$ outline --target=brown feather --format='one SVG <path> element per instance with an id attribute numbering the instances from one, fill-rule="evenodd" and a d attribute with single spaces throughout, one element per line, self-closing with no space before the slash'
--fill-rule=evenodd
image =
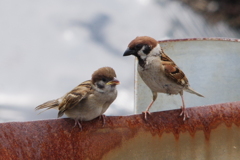
<path id="1" fill-rule="evenodd" d="M 36 107 L 35 109 L 38 110 L 46 108 L 49 109 L 57 107 L 59 105 L 57 100 L 52 100 L 48 101 Z"/>
<path id="2" fill-rule="evenodd" d="M 45 111 L 53 108 L 57 108 L 59 104 L 58 101 L 59 100 L 52 100 L 48 101 L 36 107 L 35 110 L 45 109 L 46 107 L 46 110 L 44 110 L 41 112 L 39 114 Z"/>
<path id="3" fill-rule="evenodd" d="M 76 87 L 71 91 L 66 94 L 63 98 L 62 102 L 59 104 L 59 108 L 58 117 L 61 117 L 64 113 L 67 110 L 72 108 L 78 104 L 81 100 L 85 99 L 88 95 L 92 93 L 92 84 L 90 80 L 89 80 L 82 83 Z"/>
<path id="4" fill-rule="evenodd" d="M 188 85 L 188 80 L 187 78 L 181 69 L 178 68 L 178 67 L 171 58 L 166 55 L 162 49 L 161 51 L 161 58 L 162 62 L 161 62 L 165 70 L 165 75 L 177 83 L 184 86 L 187 85 Z"/>
<path id="5" fill-rule="evenodd" d="M 115 76 L 116 78 L 116 74 L 114 70 L 110 67 L 103 67 L 95 71 L 92 75 L 92 82 L 93 84 L 98 81 L 102 79 L 102 78 L 106 78 L 110 80 L 112 80 Z"/>
<path id="6" fill-rule="evenodd" d="M 147 44 L 152 48 L 154 48 L 157 44 L 158 42 L 154 39 L 150 37 L 144 36 L 139 36 L 141 37 L 137 37 L 129 43 L 128 48 L 132 49 L 133 48 L 137 45 L 140 44 Z"/>

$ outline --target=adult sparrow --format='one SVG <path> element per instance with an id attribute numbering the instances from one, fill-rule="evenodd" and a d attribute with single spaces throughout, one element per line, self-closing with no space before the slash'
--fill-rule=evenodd
<path id="1" fill-rule="evenodd" d="M 116 87 L 120 82 L 116 78 L 116 74 L 113 68 L 108 67 L 104 67 L 95 71 L 92 75 L 92 79 L 85 81 L 66 94 L 62 97 L 54 100 L 49 101 L 38 106 L 36 109 L 37 110 L 46 108 L 46 110 L 50 109 L 55 108 L 59 110 L 58 114 L 58 118 L 66 114 L 66 116 L 75 120 L 75 123 L 74 128 L 77 124 L 82 131 L 81 121 L 89 121 L 97 117 L 102 117 L 103 123 L 105 125 L 105 118 L 103 114 L 108 108 L 112 102 L 116 99 L 117 95 L 117 91 Z"/>
<path id="2" fill-rule="evenodd" d="M 168 57 L 161 48 L 159 42 L 154 39 L 150 37 L 146 36 L 142 36 L 138 37 L 131 41 L 123 55 L 124 56 L 134 55 L 138 60 L 138 72 L 140 76 L 146 84 L 151 90 L 153 95 L 153 100 L 147 108 L 145 112 L 143 112 L 145 120 L 147 120 L 147 114 L 150 114 L 149 110 L 156 99 L 158 92 L 163 93 L 170 94 L 168 95 L 175 94 L 180 94 L 182 101 L 182 105 L 181 107 L 182 111 L 179 116 L 183 116 L 184 122 L 186 118 L 189 118 L 188 114 L 186 110 L 183 95 L 183 90 L 196 95 L 203 97 L 204 96 L 194 91 L 191 87 L 190 89 L 189 83 L 187 78 L 181 69 L 175 64 L 173 60 Z"/>

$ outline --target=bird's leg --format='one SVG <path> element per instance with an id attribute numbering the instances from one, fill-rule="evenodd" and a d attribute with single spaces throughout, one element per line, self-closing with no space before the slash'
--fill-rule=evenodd
<path id="1" fill-rule="evenodd" d="M 182 107 L 181 105 L 182 113 L 181 111 L 180 116 L 183 116 L 183 121 L 187 120 L 185 119 L 190 117 L 189 116 L 186 110 L 185 105 L 183 94 L 183 91 L 181 91 L 180 94 L 182 101 Z"/>
<path id="2" fill-rule="evenodd" d="M 80 129 L 80 131 L 82 131 L 82 127 L 81 123 L 79 119 L 75 119 L 75 123 L 73 127 L 73 128 L 77 126 L 78 125 Z"/>
<path id="3" fill-rule="evenodd" d="M 102 127 L 104 127 L 106 122 L 106 116 L 103 114 L 99 116 L 99 119 L 102 119 Z"/>
<path id="4" fill-rule="evenodd" d="M 157 92 L 153 92 L 152 90 L 153 98 L 153 100 L 152 101 L 147 108 L 146 111 L 142 112 L 144 114 L 144 118 L 147 122 L 147 114 L 151 115 L 150 114 L 150 112 L 149 111 L 151 107 L 155 101 L 157 97 Z"/>
<path id="5" fill-rule="evenodd" d="M 154 102 L 155 101 L 152 101 L 147 108 L 146 111 L 142 112 L 144 114 L 144 118 L 147 122 L 147 114 L 151 115 L 149 111 L 149 110 Z"/>

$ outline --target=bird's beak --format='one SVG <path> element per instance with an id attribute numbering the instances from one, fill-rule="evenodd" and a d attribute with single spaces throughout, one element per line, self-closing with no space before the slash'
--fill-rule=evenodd
<path id="1" fill-rule="evenodd" d="M 135 50 L 132 50 L 128 48 L 124 53 L 123 56 L 135 55 L 133 54 L 135 54 Z"/>
<path id="2" fill-rule="evenodd" d="M 120 81 L 118 79 L 114 78 L 114 79 L 110 81 L 107 83 L 105 84 L 110 85 L 116 85 L 120 84 Z"/>

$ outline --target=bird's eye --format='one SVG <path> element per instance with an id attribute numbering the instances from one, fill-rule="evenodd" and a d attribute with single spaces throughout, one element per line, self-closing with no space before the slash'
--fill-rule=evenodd
<path id="1" fill-rule="evenodd" d="M 137 44 L 135 47 L 136 50 L 140 50 L 141 49 L 143 45 L 141 44 Z"/>

